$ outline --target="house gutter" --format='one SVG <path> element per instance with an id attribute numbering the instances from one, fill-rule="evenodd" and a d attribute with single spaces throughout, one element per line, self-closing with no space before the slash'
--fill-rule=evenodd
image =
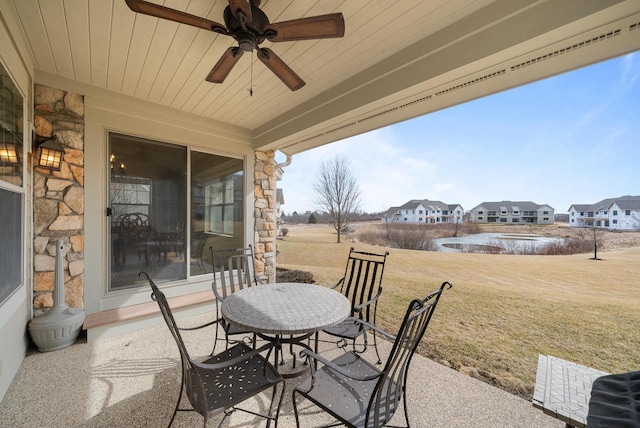
<path id="1" fill-rule="evenodd" d="M 282 168 L 286 167 L 290 165 L 292 160 L 292 155 L 290 154 L 286 154 L 286 160 L 282 163 L 276 164 L 276 168 Z"/>

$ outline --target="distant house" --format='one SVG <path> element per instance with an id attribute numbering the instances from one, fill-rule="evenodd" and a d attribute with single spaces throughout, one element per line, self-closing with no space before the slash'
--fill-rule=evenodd
<path id="1" fill-rule="evenodd" d="M 476 223 L 491 223 L 514 224 L 554 224 L 554 209 L 546 204 L 541 205 L 528 201 L 502 201 L 500 202 L 484 202 L 469 211 L 469 221 Z"/>
<path id="2" fill-rule="evenodd" d="M 612 230 L 640 230 L 640 196 L 627 196 L 605 199 L 594 204 L 574 204 L 569 207 L 569 225 L 572 227 L 591 227 L 604 228 Z"/>
<path id="3" fill-rule="evenodd" d="M 464 216 L 464 211 L 461 205 L 457 204 L 446 204 L 440 201 L 431 201 L 426 199 L 424 200 L 412 200 L 398 207 L 393 207 L 387 210 L 386 217 L 382 219 L 383 223 L 401 223 L 424 224 L 453 223 L 461 223 Z"/>

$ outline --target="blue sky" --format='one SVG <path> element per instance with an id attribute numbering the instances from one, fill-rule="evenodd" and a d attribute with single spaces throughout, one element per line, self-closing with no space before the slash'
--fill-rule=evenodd
<path id="1" fill-rule="evenodd" d="M 640 52 L 631 54 L 473 101 L 294 155 L 291 165 L 284 169 L 283 179 L 277 184 L 284 192 L 284 212 L 315 210 L 314 178 L 318 175 L 321 161 L 339 153 L 348 157 L 361 191 L 361 209 L 366 212 L 378 212 L 414 199 L 439 200 L 449 204 L 460 203 L 466 211 L 485 201 L 524 200 L 550 205 L 559 213 L 566 213 L 571 204 L 594 203 L 606 198 L 627 195 L 640 195 Z"/>

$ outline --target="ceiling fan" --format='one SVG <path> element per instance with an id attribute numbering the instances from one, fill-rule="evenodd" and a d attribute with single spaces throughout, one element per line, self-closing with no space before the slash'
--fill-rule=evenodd
<path id="1" fill-rule="evenodd" d="M 343 16 L 339 13 L 316 16 L 275 23 L 270 23 L 265 13 L 259 7 L 262 0 L 228 0 L 229 5 L 225 9 L 223 15 L 224 25 L 210 20 L 143 0 L 124 0 L 132 11 L 197 27 L 232 37 L 238 42 L 238 46 L 228 48 L 210 72 L 206 80 L 213 83 L 222 83 L 245 51 L 249 52 L 255 50 L 259 59 L 286 85 L 293 91 L 301 88 L 306 83 L 269 48 L 263 48 L 259 46 L 264 40 L 275 42 L 344 37 L 345 28 Z"/>

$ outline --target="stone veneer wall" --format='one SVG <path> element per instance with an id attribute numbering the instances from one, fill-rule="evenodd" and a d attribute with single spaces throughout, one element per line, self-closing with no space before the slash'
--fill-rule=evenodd
<path id="1" fill-rule="evenodd" d="M 254 221 L 255 265 L 256 275 L 264 282 L 273 283 L 276 279 L 276 173 L 275 151 L 261 152 L 255 151 L 255 166 L 254 171 L 255 175 L 254 190 L 255 203 L 254 208 Z"/>
<path id="2" fill-rule="evenodd" d="M 34 122 L 37 135 L 42 136 L 56 135 L 65 152 L 60 172 L 35 167 L 33 188 L 34 218 L 34 298 L 33 305 L 36 314 L 40 314 L 53 305 L 53 297 L 56 242 L 59 238 L 63 238 L 65 255 L 64 266 L 65 298 L 67 306 L 83 308 L 84 264 L 84 98 L 80 95 L 35 84 L 34 111 Z"/>

